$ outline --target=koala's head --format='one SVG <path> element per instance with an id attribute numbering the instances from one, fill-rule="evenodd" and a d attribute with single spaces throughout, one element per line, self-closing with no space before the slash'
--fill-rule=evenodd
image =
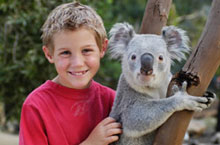
<path id="1" fill-rule="evenodd" d="M 174 60 L 180 61 L 185 58 L 185 53 L 190 50 L 187 44 L 188 42 L 188 38 L 185 34 L 185 31 L 182 30 L 173 26 L 165 27 L 162 30 L 162 35 L 144 34 L 136 34 L 132 26 L 127 23 L 116 23 L 110 31 L 109 48 L 111 57 L 116 59 L 120 59 L 122 64 L 122 72 L 130 86 L 137 90 L 141 89 L 152 88 L 157 88 L 163 86 L 163 81 L 168 79 L 170 75 L 170 68 L 173 61 Z"/>

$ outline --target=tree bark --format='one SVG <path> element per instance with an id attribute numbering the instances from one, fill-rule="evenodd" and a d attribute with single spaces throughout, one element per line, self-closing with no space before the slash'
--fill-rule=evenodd
<path id="1" fill-rule="evenodd" d="M 201 96 L 206 90 L 209 84 L 220 64 L 220 0 L 213 0 L 211 10 L 204 30 L 196 47 L 192 53 L 190 57 L 184 66 L 181 72 L 174 76 L 169 86 L 168 93 L 173 84 L 177 84 L 181 81 L 187 80 L 188 84 L 190 84 L 188 91 L 189 94 L 197 96 Z M 175 112 L 169 119 L 168 119 L 166 123 L 161 126 L 158 131 L 157 135 L 155 139 L 154 145 L 181 145 L 183 140 L 184 135 L 194 112 L 187 111 Z"/>
<path id="2" fill-rule="evenodd" d="M 142 23 L 140 30 L 140 33 L 145 34 L 157 34 L 159 35 L 161 31 L 162 27 L 166 25 L 172 0 L 148 0 L 147 7 L 146 5 L 145 13 L 143 18 Z"/>

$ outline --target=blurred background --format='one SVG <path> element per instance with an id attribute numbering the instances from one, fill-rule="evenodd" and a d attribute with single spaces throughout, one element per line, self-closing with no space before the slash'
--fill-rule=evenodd
<path id="1" fill-rule="evenodd" d="M 58 5 L 68 2 L 72 2 L 72 0 L 0 0 L 0 145 L 10 145 L 10 143 L 3 143 L 3 140 L 10 140 L 13 145 L 19 144 L 18 143 L 19 121 L 22 104 L 29 93 L 34 89 L 47 80 L 57 76 L 53 66 L 46 60 L 42 51 L 42 45 L 40 37 L 41 33 L 40 29 L 49 13 L 53 9 Z M 167 25 L 175 25 L 186 30 L 190 38 L 192 50 L 196 45 L 205 25 L 210 8 L 212 0 L 174 0 L 171 8 Z M 133 25 L 137 33 L 140 27 L 144 12 L 147 0 L 104 0 L 100 1 L 96 0 L 80 0 L 81 3 L 91 5 L 103 19 L 107 32 L 108 32 L 114 23 L 126 21 Z M 96 76 L 95 80 L 114 89 L 116 88 L 118 79 L 121 71 L 119 62 L 111 60 L 106 56 L 102 61 L 100 70 Z M 211 120 L 203 120 L 203 128 L 198 134 L 193 131 L 190 133 L 190 137 L 204 137 L 217 132 L 217 122 L 218 102 L 217 100 L 211 109 L 199 114 L 195 115 L 196 121 L 200 118 L 211 118 Z M 220 70 L 219 68 L 211 83 L 209 89 L 218 94 L 220 93 Z M 172 67 L 172 72 L 175 73 L 181 69 L 185 62 L 182 62 Z"/>

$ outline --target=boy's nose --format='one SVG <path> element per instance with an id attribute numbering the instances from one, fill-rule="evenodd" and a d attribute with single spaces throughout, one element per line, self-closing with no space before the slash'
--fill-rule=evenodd
<path id="1" fill-rule="evenodd" d="M 71 65 L 74 66 L 82 66 L 84 63 L 84 58 L 83 57 L 79 55 L 74 55 L 76 56 L 72 56 L 71 59 Z"/>

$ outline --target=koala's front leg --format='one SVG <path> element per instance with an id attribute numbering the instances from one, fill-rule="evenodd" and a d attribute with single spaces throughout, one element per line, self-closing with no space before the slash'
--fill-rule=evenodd
<path id="1" fill-rule="evenodd" d="M 122 114 L 123 130 L 125 131 L 123 131 L 126 136 L 133 137 L 139 137 L 151 132 L 155 130 L 163 124 L 174 112 L 183 110 L 200 111 L 209 107 L 212 102 L 214 101 L 214 97 L 198 97 L 187 94 L 186 89 L 187 84 L 185 81 L 182 86 L 181 91 L 177 89 L 175 94 L 171 97 L 157 100 L 144 100 L 136 101 L 133 105 L 126 109 L 128 110 Z M 174 89 L 175 91 L 175 86 Z"/>
<path id="2" fill-rule="evenodd" d="M 185 110 L 198 111 L 202 111 L 204 109 L 208 108 L 214 101 L 216 97 L 217 96 L 213 93 L 207 92 L 202 97 L 189 95 L 186 91 L 187 85 L 187 83 L 185 82 L 183 82 L 182 87 L 179 91 L 178 88 L 178 87 L 174 85 L 173 90 L 177 92 L 171 97 L 177 98 L 176 99 L 178 105 L 177 106 L 176 111 Z"/>

